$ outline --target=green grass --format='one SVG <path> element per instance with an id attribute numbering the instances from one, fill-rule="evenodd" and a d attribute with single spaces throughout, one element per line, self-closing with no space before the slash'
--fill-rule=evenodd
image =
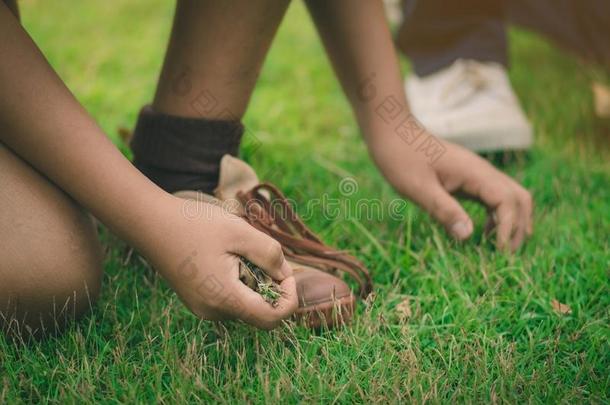
<path id="1" fill-rule="evenodd" d="M 472 242 L 457 246 L 412 203 L 404 209 L 406 221 L 323 218 L 321 211 L 307 221 L 329 243 L 354 251 L 373 270 L 377 296 L 361 307 L 352 326 L 338 331 L 317 333 L 289 325 L 268 333 L 237 324 L 219 325 L 195 320 L 159 277 L 136 260 L 123 265 L 123 248 L 106 235 L 107 253 L 103 295 L 89 316 L 60 337 L 24 346 L 0 339 L 0 403 L 52 401 L 157 402 L 193 401 L 236 402 L 369 402 L 373 401 L 607 403 L 610 396 L 610 244 L 610 124 L 594 119 L 590 88 L 592 79 L 608 83 L 608 74 L 584 65 L 528 33 L 511 31 L 512 80 L 536 129 L 536 145 L 529 159 L 504 168 L 533 191 L 537 207 L 535 235 L 523 250 L 511 258 L 495 251 L 479 228 Z M 397 197 L 371 164 L 349 108 L 335 80 L 301 3 L 293 4 L 266 63 L 244 123 L 263 145 L 255 151 L 246 147 L 244 157 L 301 204 L 324 193 L 339 198 L 338 183 L 347 172 L 358 181 L 358 191 L 344 201 L 355 201 L 359 198 L 380 198 L 387 202 Z M 24 23 L 64 80 L 120 147 L 116 127 L 133 125 L 139 107 L 151 99 L 171 21 L 172 2 L 121 0 L 94 2 L 24 0 Z M 572 314 L 560 315 L 551 308 L 553 298 L 572 307 Z M 396 307 L 408 298 L 411 312 L 408 317 Z M 481 221 L 484 212 L 471 204 L 468 209 Z"/>

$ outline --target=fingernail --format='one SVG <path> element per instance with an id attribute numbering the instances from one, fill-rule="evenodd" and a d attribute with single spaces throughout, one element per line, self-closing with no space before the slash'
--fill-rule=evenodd
<path id="1" fill-rule="evenodd" d="M 463 240 L 467 238 L 470 234 L 472 230 L 471 228 L 472 228 L 470 221 L 459 221 L 454 224 L 451 228 L 451 232 L 453 236 L 460 240 Z"/>

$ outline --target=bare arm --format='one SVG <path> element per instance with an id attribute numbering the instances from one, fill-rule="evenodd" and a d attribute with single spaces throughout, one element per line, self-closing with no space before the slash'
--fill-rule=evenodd
<path id="1" fill-rule="evenodd" d="M 280 249 L 269 250 L 278 244 L 236 217 L 231 218 L 210 206 L 210 216 L 199 220 L 188 220 L 182 213 L 182 201 L 164 192 L 137 171 L 109 140 L 67 89 L 5 5 L 0 1 L 0 129 L 0 141 L 45 175 L 124 239 L 142 252 L 169 282 L 190 309 L 202 318 L 215 319 L 238 317 L 261 327 L 271 327 L 294 311 L 297 303 L 293 278 Z M 288 295 L 279 309 L 273 309 L 256 294 L 238 282 L 236 255 L 244 255 L 282 282 Z M 233 301 L 228 303 L 227 294 L 213 295 L 200 287 L 210 278 L 233 293 Z M 193 265 L 186 271 L 180 266 L 187 258 Z"/>
<path id="2" fill-rule="evenodd" d="M 497 226 L 497 240 L 500 247 L 515 250 L 532 230 L 532 205 L 529 193 L 507 176 L 493 168 L 489 163 L 459 146 L 444 142 L 429 134 L 410 114 L 403 86 L 397 57 L 381 1 L 319 0 L 305 0 L 325 46 L 336 73 L 351 104 L 373 159 L 388 181 L 401 193 L 419 204 L 444 226 L 449 233 L 459 240 L 467 239 L 473 231 L 472 220 L 451 194 L 459 193 L 480 201 L 494 214 L 490 216 Z"/>
<path id="3" fill-rule="evenodd" d="M 392 97 L 405 109 L 407 104 L 402 84 L 398 61 L 388 26 L 385 19 L 382 1 L 360 1 L 355 3 L 348 0 L 329 1 L 319 0 L 307 0 L 306 3 L 326 48 L 328 54 L 345 93 L 353 108 L 360 126 L 366 139 L 388 133 L 392 129 L 374 110 L 381 100 Z"/>
<path id="4" fill-rule="evenodd" d="M 146 246 L 146 234 L 154 233 L 144 215 L 148 210 L 154 215 L 170 198 L 141 175 L 107 138 L 93 120 L 79 104 L 44 59 L 34 44 L 4 6 L 0 8 L 0 95 L 0 140 L 15 152 L 43 173 L 94 213 L 100 219 L 120 235 L 139 248 Z"/>

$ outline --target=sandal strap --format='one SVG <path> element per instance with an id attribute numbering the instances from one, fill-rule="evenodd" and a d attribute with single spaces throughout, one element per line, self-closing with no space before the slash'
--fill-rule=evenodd
<path id="1" fill-rule="evenodd" d="M 338 271 L 348 274 L 358 282 L 360 288 L 359 295 L 363 298 L 369 295 L 372 290 L 372 281 L 369 271 L 360 261 L 346 252 L 335 249 L 327 245 L 307 227 L 294 211 L 291 205 L 278 188 L 269 183 L 262 183 L 245 192 L 237 192 L 237 198 L 244 208 L 244 219 L 257 229 L 276 239 L 281 245 L 286 256 L 295 262 L 317 268 L 333 275 Z M 261 191 L 268 192 L 268 199 Z"/>

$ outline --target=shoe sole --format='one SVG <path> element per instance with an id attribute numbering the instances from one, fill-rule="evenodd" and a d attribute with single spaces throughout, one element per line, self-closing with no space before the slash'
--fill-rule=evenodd
<path id="1" fill-rule="evenodd" d="M 531 133 L 523 133 L 516 135 L 516 131 L 508 129 L 504 131 L 497 131 L 493 134 L 487 133 L 481 133 L 477 134 L 473 133 L 447 136 L 439 135 L 443 139 L 460 145 L 472 151 L 480 152 L 514 151 L 523 150 L 527 150 L 531 148 L 532 144 L 532 137 Z"/>
<path id="2" fill-rule="evenodd" d="M 318 329 L 323 327 L 332 328 L 338 327 L 346 324 L 350 322 L 352 318 L 356 304 L 356 296 L 351 295 L 309 306 L 299 307 L 294 316 L 297 321 L 312 329 Z"/>

